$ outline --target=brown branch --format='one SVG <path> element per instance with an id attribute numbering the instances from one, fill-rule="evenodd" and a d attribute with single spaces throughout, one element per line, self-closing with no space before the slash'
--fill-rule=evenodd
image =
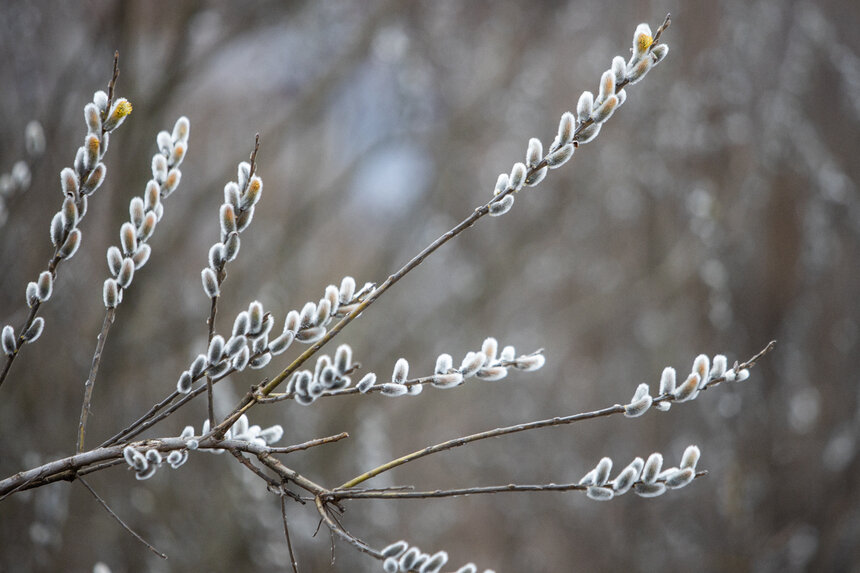
<path id="1" fill-rule="evenodd" d="M 287 543 L 293 573 L 298 573 L 298 568 L 291 541 L 286 513 L 286 507 L 285 496 L 280 496 L 282 516 L 283 517 L 284 531 Z"/>
<path id="2" fill-rule="evenodd" d="M 367 543 L 347 532 L 335 522 L 329 514 L 326 502 L 319 496 L 315 496 L 314 501 L 317 509 L 324 523 L 329 527 L 330 531 L 343 539 L 355 547 L 360 551 L 381 560 L 383 559 L 382 553 L 371 548 Z"/>
<path id="3" fill-rule="evenodd" d="M 625 406 L 617 404 L 616 405 L 598 410 L 563 417 L 559 417 L 499 428 L 453 439 L 415 451 L 405 456 L 395 459 L 353 478 L 336 489 L 347 489 L 374 477 L 384 472 L 428 455 L 448 450 L 481 440 L 535 429 L 569 424 L 581 421 L 618 414 L 624 414 Z M 773 349 L 776 341 L 771 341 L 768 345 L 751 358 L 738 366 L 739 370 L 752 367 L 762 357 Z M 655 404 L 664 401 L 674 401 L 674 397 L 670 394 L 664 394 L 652 399 Z M 725 381 L 725 376 L 710 380 L 703 390 L 716 386 Z"/>
<path id="4" fill-rule="evenodd" d="M 422 499 L 467 496 L 471 495 L 519 492 L 552 492 L 575 491 L 586 491 L 590 486 L 585 484 L 573 483 L 562 484 L 549 483 L 545 484 L 509 484 L 505 485 L 426 491 L 402 491 L 398 490 L 382 491 L 365 490 L 359 491 L 334 489 L 329 496 L 322 496 L 327 500 L 360 499 Z M 708 471 L 697 471 L 694 476 L 694 480 L 708 475 Z M 641 480 L 637 480 L 633 485 L 645 483 Z M 666 479 L 660 479 L 656 481 L 663 483 Z"/>
<path id="5" fill-rule="evenodd" d="M 0 372 L 0 387 L 7 377 L 13 363 L 18 354 L 25 343 L 23 336 L 33 323 L 41 306 L 42 301 L 36 301 L 31 308 L 26 319 L 19 330 L 15 351 L 11 354 L 6 356 L 6 360 L 3 368 Z M 114 57 L 112 77 L 108 84 L 108 102 L 106 110 L 102 118 L 103 121 L 110 109 L 115 87 L 119 74 L 118 58 L 119 54 L 116 50 Z M 47 270 L 51 273 L 53 282 L 57 280 L 57 271 L 60 263 L 63 259 L 58 255 L 65 241 L 60 241 L 55 248 L 53 256 L 49 262 Z M 98 163 L 78 176 L 81 183 L 85 182 L 93 172 Z M 83 219 L 86 213 L 81 210 L 81 200 L 78 196 L 75 200 L 80 214 L 78 222 Z M 99 140 L 104 141 L 105 130 L 102 124 Z"/>
<path id="6" fill-rule="evenodd" d="M 159 557 L 166 560 L 168 556 L 159 551 L 128 526 L 108 505 L 84 479 L 79 477 L 78 479 L 109 514 L 113 518 L 127 531 L 135 538 L 152 552 Z"/>
<path id="7" fill-rule="evenodd" d="M 111 325 L 113 324 L 116 312 L 116 307 L 111 307 L 106 309 L 102 329 L 98 336 L 96 348 L 93 356 L 90 373 L 85 383 L 85 392 L 83 400 L 79 423 L 76 450 L 79 453 L 84 450 L 86 427 L 90 410 L 95 381 L 97 376 L 102 354 Z"/>

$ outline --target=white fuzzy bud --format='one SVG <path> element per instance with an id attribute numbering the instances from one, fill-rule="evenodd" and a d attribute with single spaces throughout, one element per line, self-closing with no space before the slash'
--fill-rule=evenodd
<path id="1" fill-rule="evenodd" d="M 654 483 L 661 470 L 663 462 L 663 456 L 659 453 L 653 453 L 648 458 L 643 467 L 641 476 L 641 480 L 646 483 Z"/>
<path id="2" fill-rule="evenodd" d="M 605 487 L 589 486 L 586 491 L 586 495 L 591 499 L 599 501 L 607 501 L 612 499 L 615 494 L 613 489 Z"/>
<path id="3" fill-rule="evenodd" d="M 579 123 L 583 123 L 590 119 L 594 105 L 594 97 L 591 91 L 584 91 L 579 98 L 577 105 L 577 115 Z"/>
<path id="4" fill-rule="evenodd" d="M 370 372 L 365 375 L 356 385 L 357 389 L 362 393 L 366 393 L 376 384 L 377 378 L 375 373 Z"/>
<path id="5" fill-rule="evenodd" d="M 116 280 L 112 278 L 109 278 L 105 280 L 103 288 L 103 301 L 106 308 L 115 308 L 119 302 L 119 288 Z"/>
<path id="6" fill-rule="evenodd" d="M 201 278 L 204 291 L 207 297 L 214 298 L 219 296 L 219 287 L 215 273 L 211 268 L 207 267 L 201 271 Z"/>
<path id="7" fill-rule="evenodd" d="M 407 360 L 403 358 L 399 358 L 396 362 L 393 370 L 392 379 L 392 383 L 400 384 L 406 380 L 408 376 L 409 364 Z"/>
<path id="8" fill-rule="evenodd" d="M 543 156 L 543 147 L 541 141 L 536 138 L 531 138 L 529 141 L 526 156 L 526 163 L 527 167 L 532 168 L 540 162 Z"/>
<path id="9" fill-rule="evenodd" d="M 408 393 L 408 387 L 402 384 L 389 383 L 385 383 L 379 386 L 382 394 L 391 397 L 395 397 L 404 395 Z"/>
<path id="10" fill-rule="evenodd" d="M 576 121 L 573 115 L 569 111 L 562 114 L 560 119 L 557 138 L 558 146 L 553 146 L 553 148 L 563 146 L 572 142 L 573 140 L 574 129 Z"/>
<path id="11" fill-rule="evenodd" d="M 526 166 L 522 163 L 518 162 L 513 165 L 509 179 L 509 185 L 515 192 L 520 190 L 524 184 L 527 171 Z"/>
<path id="12" fill-rule="evenodd" d="M 503 215 L 510 211 L 515 201 L 514 195 L 506 195 L 501 199 L 493 202 L 488 206 L 489 215 L 495 217 Z"/>
<path id="13" fill-rule="evenodd" d="M 565 145 L 547 155 L 545 159 L 546 165 L 551 169 L 555 169 L 563 165 L 570 160 L 574 153 L 575 148 L 571 142 Z"/>
<path id="14" fill-rule="evenodd" d="M 184 394 L 188 394 L 191 390 L 192 385 L 193 381 L 190 371 L 184 371 L 178 380 L 177 385 L 177 392 Z"/>

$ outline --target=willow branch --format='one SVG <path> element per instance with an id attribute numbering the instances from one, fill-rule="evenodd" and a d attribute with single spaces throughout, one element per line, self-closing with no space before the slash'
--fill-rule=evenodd
<path id="1" fill-rule="evenodd" d="M 127 531 L 136 539 L 156 555 L 162 559 L 167 559 L 167 555 L 159 551 L 126 524 L 108 505 L 86 481 L 82 478 L 77 478 L 109 514 L 113 518 Z"/>

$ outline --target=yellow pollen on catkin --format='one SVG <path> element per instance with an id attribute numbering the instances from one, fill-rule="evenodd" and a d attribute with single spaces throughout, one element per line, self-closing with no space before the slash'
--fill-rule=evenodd
<path id="1" fill-rule="evenodd" d="M 646 51 L 651 45 L 653 42 L 653 38 L 649 35 L 642 33 L 637 38 L 637 46 L 639 51 L 642 52 Z"/>
<path id="2" fill-rule="evenodd" d="M 132 104 L 128 100 L 123 100 L 117 103 L 115 110 L 114 115 L 119 118 L 125 117 L 131 113 L 133 108 Z"/>

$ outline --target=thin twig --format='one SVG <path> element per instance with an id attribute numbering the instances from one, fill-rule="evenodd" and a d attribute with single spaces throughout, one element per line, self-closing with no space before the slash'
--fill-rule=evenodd
<path id="1" fill-rule="evenodd" d="M 207 340 L 210 344 L 215 334 L 215 320 L 217 313 L 217 305 L 219 297 L 217 294 L 211 298 L 210 314 L 207 320 L 208 328 L 208 336 Z M 207 374 L 205 378 L 208 402 L 208 406 L 207 410 L 210 427 L 215 424 L 213 390 L 213 385 L 211 377 Z M 221 281 L 220 272 L 218 282 L 220 287 Z"/>
<path id="2" fill-rule="evenodd" d="M 333 490 L 331 494 L 323 497 L 328 500 L 359 499 L 419 499 L 453 497 L 474 495 L 519 492 L 543 492 L 586 491 L 590 485 L 575 483 L 560 484 L 548 483 L 546 484 L 509 484 L 505 485 L 426 491 L 380 491 L 364 490 L 360 491 L 346 490 Z M 694 476 L 694 480 L 708 475 L 708 471 L 697 471 Z M 644 483 L 641 479 L 632 484 L 634 485 Z M 657 482 L 666 482 L 663 478 Z"/>
<path id="3" fill-rule="evenodd" d="M 370 555 L 381 561 L 383 558 L 382 553 L 373 549 L 362 540 L 350 534 L 340 527 L 332 518 L 329 514 L 325 502 L 320 496 L 316 496 L 314 500 L 316 507 L 323 521 L 333 533 L 337 535 L 355 547 L 360 551 Z"/>
<path id="4" fill-rule="evenodd" d="M 428 455 L 448 450 L 481 440 L 541 428 L 570 424 L 575 422 L 624 413 L 627 409 L 622 405 L 616 405 L 598 410 L 563 417 L 559 417 L 499 428 L 453 439 L 415 451 L 405 456 L 395 459 L 353 478 L 336 489 L 347 489 L 374 477 L 386 471 Z M 738 370 L 752 367 L 763 356 L 773 349 L 776 341 L 771 341 L 768 345 L 750 359 L 740 365 Z M 664 401 L 674 401 L 674 397 L 670 394 L 664 394 L 652 399 L 655 404 Z M 709 381 L 703 390 L 713 387 L 726 380 L 724 376 Z"/>
<path id="5" fill-rule="evenodd" d="M 6 356 L 6 360 L 3 368 L 0 372 L 0 387 L 7 377 L 13 363 L 19 352 L 25 343 L 23 336 L 33 323 L 43 302 L 37 300 L 30 309 L 27 317 L 19 330 L 19 334 L 16 343 L 16 347 L 13 353 Z M 119 73 L 118 59 L 119 55 L 117 50 L 114 55 L 112 79 L 108 83 L 108 105 L 105 114 L 109 112 L 113 97 L 114 89 Z M 57 280 L 57 269 L 62 259 L 59 255 L 63 243 L 56 246 L 52 257 L 48 265 L 47 271 L 51 273 L 53 281 Z M 96 165 L 81 174 L 79 180 L 82 182 L 86 181 L 95 169 Z M 76 197 L 76 205 L 81 213 L 79 220 L 84 217 L 81 207 L 80 198 Z M 99 139 L 104 142 L 105 129 L 103 125 Z"/>
<path id="6" fill-rule="evenodd" d="M 106 447 L 116 443 L 125 437 L 139 426 L 153 417 L 159 411 L 181 394 L 175 390 L 160 402 L 155 404 L 151 409 L 137 420 L 101 444 L 100 447 Z"/>
<path id="7" fill-rule="evenodd" d="M 84 479 L 79 477 L 78 479 L 110 515 L 127 531 L 141 543 L 157 556 L 163 559 L 167 559 L 167 555 L 159 551 L 128 526 L 108 505 Z"/>
<path id="8" fill-rule="evenodd" d="M 516 192 L 513 187 L 508 188 L 492 198 L 486 203 L 478 207 L 465 219 L 431 243 L 376 288 L 351 312 L 333 327 L 318 341 L 311 346 L 269 382 L 259 389 L 259 394 L 267 396 L 272 392 L 303 364 L 314 355 L 396 283 L 425 260 L 430 255 L 442 246 L 456 237 L 489 213 L 491 205 L 503 200 L 507 196 Z M 235 421 L 257 403 L 255 393 L 248 393 L 227 417 L 212 431 L 212 435 L 220 438 Z M 540 162 L 528 169 L 525 178 L 526 180 L 548 166 L 545 156 Z M 577 146 L 576 137 L 594 122 L 590 117 L 587 121 L 579 123 L 573 133 L 573 144 Z M 630 82 L 626 79 L 616 85 L 616 94 Z"/>
<path id="9" fill-rule="evenodd" d="M 272 453 L 281 454 L 291 453 L 297 451 L 304 450 L 321 445 L 336 442 L 349 437 L 349 435 L 346 431 L 338 434 L 326 437 L 310 440 L 299 444 L 283 447 L 269 447 L 269 451 Z"/>
<path id="10" fill-rule="evenodd" d="M 233 448 L 227 450 L 243 465 L 256 475 L 273 487 L 280 487 L 280 481 L 266 475 L 241 453 Z"/>
<path id="11" fill-rule="evenodd" d="M 286 508 L 285 495 L 280 497 L 284 529 L 286 539 L 293 573 L 298 573 L 298 568 L 296 559 L 294 554 L 290 536 L 286 512 Z"/>
<path id="12" fill-rule="evenodd" d="M 90 373 L 85 383 L 85 392 L 82 404 L 77 439 L 76 452 L 81 453 L 84 449 L 86 426 L 90 411 L 94 386 L 100 364 L 101 358 L 110 328 L 114 321 L 116 311 L 116 307 L 111 307 L 106 309 L 105 315 L 101 331 L 98 336 L 96 348 L 93 356 Z"/>

